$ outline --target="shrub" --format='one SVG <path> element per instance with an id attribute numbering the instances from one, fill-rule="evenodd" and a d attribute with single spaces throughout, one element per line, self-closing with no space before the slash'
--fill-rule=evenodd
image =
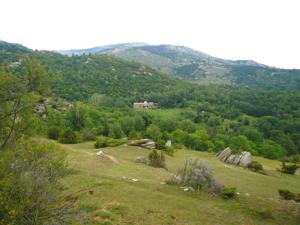
<path id="1" fill-rule="evenodd" d="M 156 150 L 155 149 L 151 151 L 148 157 L 149 159 L 149 165 L 155 167 L 160 168 L 164 168 L 166 167 L 165 163 L 165 159 L 164 155 L 162 151 L 160 151 L 160 153 Z"/>
<path id="2" fill-rule="evenodd" d="M 171 147 L 167 147 L 163 150 L 167 155 L 172 156 L 174 156 L 175 150 L 175 149 Z"/>
<path id="3" fill-rule="evenodd" d="M 224 188 L 221 192 L 221 197 L 225 199 L 229 199 L 235 197 L 236 195 L 236 188 L 234 187 L 228 187 Z"/>
<path id="4" fill-rule="evenodd" d="M 284 199 L 287 200 L 294 200 L 296 197 L 296 195 L 292 192 L 286 189 L 279 189 L 278 191 L 280 196 Z"/>
<path id="5" fill-rule="evenodd" d="M 87 131 L 83 133 L 83 140 L 86 141 L 95 141 L 96 140 L 96 136 L 91 132 L 89 131 Z"/>
<path id="6" fill-rule="evenodd" d="M 0 206 L 0 224 L 16 224 L 20 225 L 35 224 L 60 224 L 63 215 L 74 202 L 75 198 L 67 202 L 65 201 L 61 191 L 63 187 L 59 180 L 69 173 L 66 164 L 66 156 L 63 150 L 53 143 L 41 141 L 22 141 L 14 148 L 7 151 L 0 152 L 0 188 L 1 186 L 0 197 L 1 201 Z"/>
<path id="7" fill-rule="evenodd" d="M 98 137 L 94 145 L 95 148 L 107 147 L 106 142 L 106 137 L 102 136 Z"/>
<path id="8" fill-rule="evenodd" d="M 57 127 L 52 127 L 48 129 L 48 138 L 55 140 L 58 140 L 60 136 L 61 132 L 61 130 Z"/>
<path id="9" fill-rule="evenodd" d="M 94 145 L 95 148 L 113 147 L 115 147 L 121 145 L 128 142 L 127 141 L 126 139 L 115 139 L 107 137 L 101 136 L 100 135 L 97 139 L 95 144 Z"/>
<path id="10" fill-rule="evenodd" d="M 156 142 L 156 148 L 160 150 L 165 150 L 166 149 L 165 142 L 163 139 L 158 139 Z"/>
<path id="11" fill-rule="evenodd" d="M 223 190 L 224 186 L 224 185 L 215 179 L 213 175 L 212 171 L 210 168 L 204 161 L 200 160 L 195 160 L 193 163 L 191 158 L 187 158 L 184 167 L 178 170 L 176 174 L 168 181 L 168 183 L 188 186 L 193 188 L 197 190 L 204 190 L 211 191 L 215 193 L 219 193 Z"/>
<path id="12" fill-rule="evenodd" d="M 252 161 L 248 166 L 249 169 L 253 171 L 258 172 L 263 171 L 263 165 L 260 163 L 256 161 Z"/>
<path id="13" fill-rule="evenodd" d="M 70 129 L 66 129 L 68 130 L 65 130 L 61 138 L 60 137 L 60 142 L 66 144 L 74 144 L 78 142 L 78 138 L 76 132 L 75 132 Z"/>
<path id="14" fill-rule="evenodd" d="M 287 174 L 292 174 L 292 175 L 296 173 L 296 172 L 299 167 L 298 165 L 294 164 L 287 164 L 284 162 L 282 162 L 282 169 L 281 167 L 280 171 Z"/>

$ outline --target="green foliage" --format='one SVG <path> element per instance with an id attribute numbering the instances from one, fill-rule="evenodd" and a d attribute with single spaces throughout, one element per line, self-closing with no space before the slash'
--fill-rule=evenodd
<path id="1" fill-rule="evenodd" d="M 147 129 L 146 133 L 148 137 L 155 141 L 156 141 L 161 137 L 161 133 L 160 129 L 157 125 L 151 124 Z"/>
<path id="2" fill-rule="evenodd" d="M 162 151 L 158 152 L 158 151 L 154 149 L 155 150 L 152 150 L 148 156 L 149 160 L 149 165 L 154 167 L 161 168 L 166 168 L 164 153 Z"/>
<path id="3" fill-rule="evenodd" d="M 234 187 L 225 187 L 221 192 L 220 194 L 222 198 L 226 199 L 230 199 L 235 197 L 236 195 L 236 188 Z"/>
<path id="4" fill-rule="evenodd" d="M 284 199 L 287 200 L 294 200 L 296 197 L 296 195 L 292 192 L 286 189 L 279 189 L 278 191 L 280 196 Z"/>
<path id="5" fill-rule="evenodd" d="M 48 138 L 55 140 L 58 140 L 60 136 L 61 132 L 60 128 L 56 127 L 52 127 L 48 129 L 48 135 L 47 133 Z"/>
<path id="6" fill-rule="evenodd" d="M 109 128 L 109 136 L 116 139 L 122 138 L 124 135 L 123 131 L 119 123 L 117 122 L 113 123 Z"/>
<path id="7" fill-rule="evenodd" d="M 260 163 L 256 161 L 252 161 L 248 166 L 249 169 L 255 172 L 259 172 L 264 170 L 263 167 L 264 166 Z"/>
<path id="8" fill-rule="evenodd" d="M 68 129 L 64 131 L 59 141 L 62 143 L 67 144 L 73 144 L 78 143 L 79 139 L 78 141 L 78 137 L 76 133 L 77 132 L 72 131 L 74 130 Z"/>
<path id="9" fill-rule="evenodd" d="M 83 136 L 83 140 L 86 141 L 95 141 L 96 139 L 96 138 L 95 134 L 90 131 L 84 131 Z"/>
<path id="10" fill-rule="evenodd" d="M 280 171 L 283 173 L 290 174 L 294 175 L 299 167 L 297 164 L 286 164 L 283 160 L 282 165 Z"/>
<path id="11" fill-rule="evenodd" d="M 261 154 L 267 158 L 274 159 L 279 159 L 283 158 L 286 154 L 285 150 L 280 145 L 275 142 L 271 140 L 264 140 L 261 146 L 260 145 L 260 150 L 259 150 Z"/>
<path id="12" fill-rule="evenodd" d="M 158 139 L 155 144 L 156 148 L 157 149 L 161 150 L 165 150 L 166 149 L 165 142 L 163 139 Z"/>
<path id="13" fill-rule="evenodd" d="M 127 143 L 127 139 L 115 139 L 108 137 L 101 136 L 99 137 L 98 137 L 94 145 L 95 148 L 114 147 Z"/>
<path id="14" fill-rule="evenodd" d="M 16 224 L 20 225 L 35 224 L 39 225 L 46 224 L 54 224 L 60 221 L 62 216 L 71 205 L 61 198 L 59 189 L 61 188 L 60 179 L 64 177 L 67 172 L 64 152 L 56 145 L 47 142 L 31 141 L 19 142 L 16 147 L 0 153 L 0 224 Z"/>

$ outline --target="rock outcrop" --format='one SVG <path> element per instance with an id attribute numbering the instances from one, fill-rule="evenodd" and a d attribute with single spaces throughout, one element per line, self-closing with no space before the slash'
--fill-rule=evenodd
<path id="1" fill-rule="evenodd" d="M 237 166 L 246 167 L 251 163 L 251 153 L 249 152 L 244 151 L 239 154 L 232 154 L 232 152 L 230 148 L 228 147 L 222 151 L 217 154 L 217 158 L 224 162 L 231 164 L 233 164 Z"/>
<path id="2" fill-rule="evenodd" d="M 132 146 L 137 146 L 149 149 L 155 149 L 155 142 L 149 139 L 143 139 L 139 140 L 135 140 L 130 142 L 129 145 Z"/>

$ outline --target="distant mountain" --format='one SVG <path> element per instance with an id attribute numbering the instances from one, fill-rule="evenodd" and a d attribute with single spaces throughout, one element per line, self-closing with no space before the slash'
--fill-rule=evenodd
<path id="1" fill-rule="evenodd" d="M 47 72 L 48 77 L 54 92 L 61 97 L 70 100 L 80 100 L 85 101 L 95 94 L 99 94 L 111 99 L 120 99 L 124 98 L 133 101 L 140 101 L 149 100 L 151 96 L 164 92 L 175 90 L 189 86 L 190 84 L 170 76 L 157 71 L 143 64 L 124 60 L 111 55 L 84 55 L 69 57 L 55 52 L 47 51 L 33 51 L 20 45 L 0 42 L 0 64 L 8 65 L 8 68 L 18 71 L 22 71 L 23 66 L 23 62 L 22 58 L 26 57 L 43 65 Z"/>
<path id="2" fill-rule="evenodd" d="M 300 70 L 288 70 L 280 69 L 261 64 L 251 60 L 240 60 L 234 61 L 213 57 L 209 55 L 183 46 L 165 45 L 149 45 L 141 43 L 128 43 L 105 46 L 88 49 L 60 51 L 59 52 L 66 55 L 97 54 L 107 54 L 116 56 L 126 60 L 133 61 L 145 64 L 163 73 L 166 73 L 180 78 L 186 80 L 203 84 L 229 84 L 249 87 L 262 88 L 291 89 L 300 89 Z"/>

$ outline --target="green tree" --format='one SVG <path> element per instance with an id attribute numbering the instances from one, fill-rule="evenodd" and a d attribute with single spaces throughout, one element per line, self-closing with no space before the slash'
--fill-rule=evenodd
<path id="1" fill-rule="evenodd" d="M 280 145 L 275 142 L 271 140 L 264 140 L 261 146 L 260 147 L 260 153 L 265 157 L 272 159 L 279 159 L 283 158 L 286 154 L 286 152 Z"/>
<path id="2" fill-rule="evenodd" d="M 147 129 L 146 134 L 147 132 L 147 136 L 155 141 L 156 141 L 161 137 L 161 133 L 160 129 L 157 125 L 151 124 Z"/>

